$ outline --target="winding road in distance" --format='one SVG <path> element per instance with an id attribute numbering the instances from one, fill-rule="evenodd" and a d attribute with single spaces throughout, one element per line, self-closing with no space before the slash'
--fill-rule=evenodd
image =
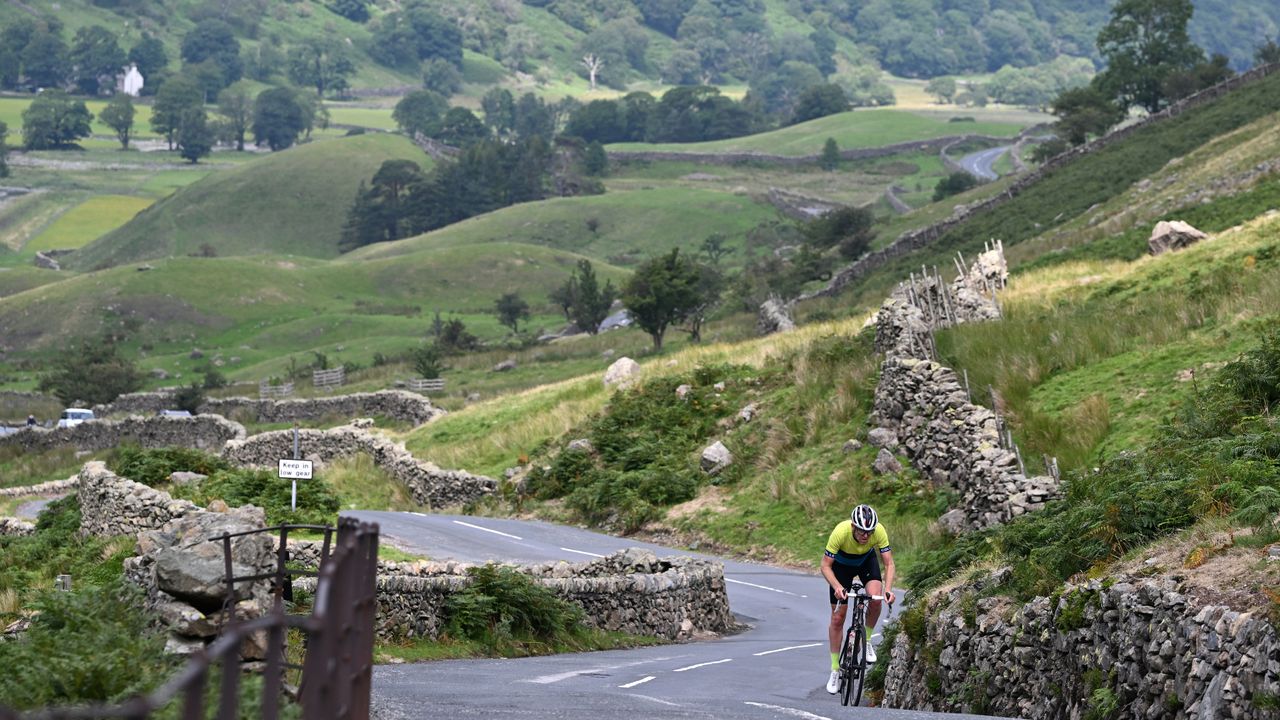
<path id="1" fill-rule="evenodd" d="M 436 560 L 538 562 L 561 560 L 579 563 L 629 547 L 644 547 L 662 557 L 686 555 L 724 562 L 730 606 L 739 621 L 750 626 L 745 632 L 709 641 L 655 647 L 531 658 L 463 660 L 375 666 L 373 676 L 373 716 L 379 720 L 407 720 L 415 718 L 511 718 L 549 720 L 598 720 L 602 718 L 703 719 L 718 718 L 835 720 L 839 718 L 977 718 L 973 716 L 845 707 L 824 689 L 830 662 L 825 637 L 830 610 L 825 583 L 818 574 L 792 571 L 683 551 L 542 522 L 466 516 L 367 511 L 341 513 L 379 525 L 385 541 Z"/>

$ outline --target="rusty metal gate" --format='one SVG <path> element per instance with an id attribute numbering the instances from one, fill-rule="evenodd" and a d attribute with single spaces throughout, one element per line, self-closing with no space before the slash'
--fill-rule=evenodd
<path id="1" fill-rule="evenodd" d="M 345 518 L 339 520 L 332 554 L 328 552 L 333 527 L 283 526 L 210 538 L 224 544 L 229 603 L 234 603 L 234 583 L 275 577 L 275 602 L 269 614 L 248 621 L 232 621 L 216 641 L 197 654 L 178 674 L 153 693 L 113 706 L 54 707 L 21 714 L 0 706 L 0 720 L 103 720 L 111 718 L 144 719 L 173 701 L 181 704 L 180 717 L 184 720 L 237 720 L 239 714 L 240 648 L 243 641 L 254 633 L 266 631 L 268 649 L 263 676 L 261 719 L 275 720 L 279 715 L 284 680 L 286 635 L 289 628 L 300 628 L 307 638 L 299 692 L 303 720 L 368 720 L 370 699 L 376 592 L 378 526 Z M 231 573 L 230 543 L 235 536 L 277 531 L 282 533 L 275 573 L 235 578 Z M 320 529 L 326 533 L 318 573 L 285 568 L 287 532 L 291 529 Z M 313 609 L 309 617 L 285 614 L 283 601 L 291 596 L 291 578 L 295 575 L 318 575 Z M 206 691 L 214 666 L 221 669 L 215 709 L 205 707 Z"/>

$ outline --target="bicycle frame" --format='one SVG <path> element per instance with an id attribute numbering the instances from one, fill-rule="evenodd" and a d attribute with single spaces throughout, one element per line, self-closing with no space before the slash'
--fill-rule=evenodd
<path id="1" fill-rule="evenodd" d="M 856 580 L 847 590 L 847 606 L 852 609 L 852 617 L 849 629 L 845 632 L 839 660 L 839 691 L 842 705 L 859 705 L 867 671 L 866 651 L 867 635 L 865 630 L 866 616 L 870 602 L 874 600 L 884 600 L 885 595 L 869 595 L 862 584 Z"/>

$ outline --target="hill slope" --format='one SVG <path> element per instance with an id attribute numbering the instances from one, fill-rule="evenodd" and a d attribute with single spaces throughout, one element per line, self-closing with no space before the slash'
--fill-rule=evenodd
<path id="1" fill-rule="evenodd" d="M 220 256 L 272 253 L 324 258 L 337 256 L 342 226 L 361 182 L 367 182 L 386 159 L 410 159 L 427 169 L 433 162 L 406 137 L 390 134 L 367 134 L 329 141 L 309 143 L 267 156 L 244 166 L 217 173 L 182 189 L 144 211 L 127 224 L 93 242 L 70 258 L 66 266 L 81 270 L 164 257 L 194 254 L 207 244 Z"/>

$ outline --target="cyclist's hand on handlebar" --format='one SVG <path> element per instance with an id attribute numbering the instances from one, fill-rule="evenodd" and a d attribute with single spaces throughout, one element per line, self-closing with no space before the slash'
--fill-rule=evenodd
<path id="1" fill-rule="evenodd" d="M 848 593 L 846 589 L 842 587 L 836 587 L 834 590 L 837 600 L 848 600 Z"/>
<path id="2" fill-rule="evenodd" d="M 896 599 L 896 594 L 891 590 L 885 590 L 885 596 L 889 605 L 893 605 Z"/>

